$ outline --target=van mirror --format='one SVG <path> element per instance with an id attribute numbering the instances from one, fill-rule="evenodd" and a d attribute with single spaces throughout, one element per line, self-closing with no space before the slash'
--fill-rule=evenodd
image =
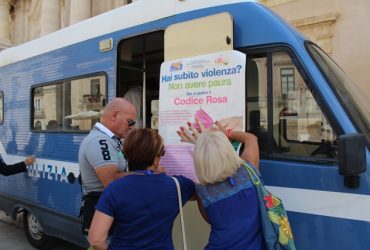
<path id="1" fill-rule="evenodd" d="M 343 135 L 339 136 L 338 140 L 339 152 L 338 151 L 339 159 L 339 173 L 344 176 L 344 186 L 351 188 L 355 188 L 359 187 L 360 182 L 359 178 L 359 174 L 366 171 L 366 155 L 365 148 L 366 150 L 365 138 L 363 134 L 354 133 L 356 134 L 351 134 Z"/>

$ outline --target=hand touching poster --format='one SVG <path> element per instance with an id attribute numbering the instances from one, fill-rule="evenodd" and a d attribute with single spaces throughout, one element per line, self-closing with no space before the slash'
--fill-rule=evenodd
<path id="1" fill-rule="evenodd" d="M 192 157 L 193 145 L 182 142 L 176 132 L 180 126 L 184 126 L 188 121 L 193 123 L 198 119 L 208 128 L 212 127 L 216 120 L 231 127 L 235 130 L 244 130 L 245 118 L 245 54 L 237 51 L 226 51 L 222 52 L 204 55 L 172 61 L 163 62 L 161 66 L 159 114 L 159 133 L 163 136 L 166 147 L 166 154 L 162 159 L 161 164 L 165 166 L 169 175 L 184 175 L 196 181 Z"/>

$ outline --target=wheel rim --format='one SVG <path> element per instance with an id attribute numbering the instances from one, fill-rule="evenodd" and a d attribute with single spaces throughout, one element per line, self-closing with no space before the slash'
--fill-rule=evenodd
<path id="1" fill-rule="evenodd" d="M 32 214 L 28 214 L 27 218 L 28 226 L 28 230 L 33 239 L 40 240 L 43 236 L 43 230 L 41 226 L 36 217 Z"/>

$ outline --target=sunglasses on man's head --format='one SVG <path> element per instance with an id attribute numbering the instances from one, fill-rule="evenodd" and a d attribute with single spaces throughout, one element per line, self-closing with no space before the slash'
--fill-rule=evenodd
<path id="1" fill-rule="evenodd" d="M 136 121 L 135 120 L 127 119 L 128 126 L 131 127 L 135 125 L 136 123 Z"/>

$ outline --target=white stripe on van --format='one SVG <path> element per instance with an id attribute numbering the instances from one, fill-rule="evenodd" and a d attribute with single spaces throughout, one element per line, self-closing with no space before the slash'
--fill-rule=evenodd
<path id="1" fill-rule="evenodd" d="M 266 186 L 273 194 L 282 199 L 285 208 L 289 211 L 303 213 L 326 216 L 338 218 L 358 220 L 370 222 L 370 196 L 368 195 L 334 192 L 314 190 L 270 186 Z"/>
<path id="2" fill-rule="evenodd" d="M 350 219 L 370 222 L 370 196 L 368 195 L 334 192 L 304 189 L 270 186 L 266 186 L 271 192 L 282 200 L 285 207 L 288 211 L 318 215 L 333 217 L 337 218 Z M 58 166 L 59 172 L 63 166 L 67 173 L 72 172 L 77 177 L 79 173 L 78 163 L 59 161 L 38 158 L 36 154 L 36 163 L 33 167 L 39 166 L 38 170 L 41 170 L 43 165 L 47 165 Z M 25 156 L 12 155 L 6 154 L 5 150 L 1 142 L 0 144 L 0 153 L 6 163 L 11 164 L 24 160 Z"/>
<path id="3" fill-rule="evenodd" d="M 34 164 L 31 165 L 33 166 L 28 166 L 28 170 L 40 171 L 44 171 L 48 172 L 55 173 L 55 170 L 59 175 L 63 169 L 64 168 L 67 175 L 71 172 L 75 175 L 76 179 L 78 177 L 79 173 L 79 167 L 78 163 L 72 162 L 54 160 L 42 158 L 39 158 L 36 154 L 35 156 L 36 160 Z M 24 156 L 9 154 L 6 153 L 4 146 L 0 142 L 0 153 L 2 158 L 6 164 L 14 164 L 25 160 L 27 156 Z M 49 169 L 49 166 L 52 166 L 52 169 Z"/>

